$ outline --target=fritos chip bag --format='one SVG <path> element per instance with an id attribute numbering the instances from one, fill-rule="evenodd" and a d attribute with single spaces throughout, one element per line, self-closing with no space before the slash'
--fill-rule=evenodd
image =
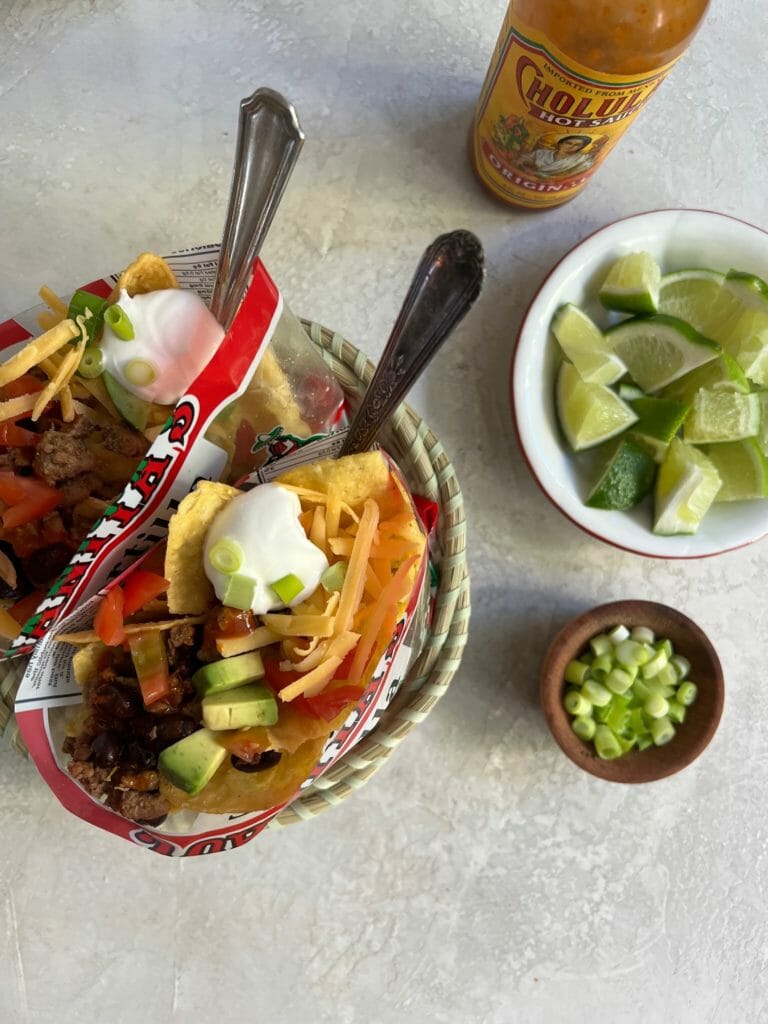
<path id="1" fill-rule="evenodd" d="M 215 247 L 164 259 L 145 252 L 115 279 L 93 282 L 73 295 L 68 306 L 47 288 L 40 291 L 51 308 L 36 317 L 48 331 L 25 343 L 0 368 L 0 455 L 12 462 L 0 471 L 3 528 L 0 540 L 0 598 L 7 606 L 24 598 L 11 615 L 0 604 L 0 634 L 14 640 L 5 655 L 29 653 L 45 631 L 78 600 L 82 602 L 162 534 L 163 521 L 197 476 L 232 481 L 314 437 L 327 435 L 343 416 L 343 393 L 260 263 L 237 318 L 226 336 L 206 307 L 216 266 Z M 0 326 L 0 346 L 23 341 L 26 315 Z M 98 568 L 83 569 L 83 547 L 90 556 L 96 543 L 103 552 Z M 136 488 L 120 492 L 137 470 Z M 120 564 L 131 533 L 131 554 Z M 112 531 L 114 543 L 104 544 L 104 531 Z M 101 538 L 87 533 L 98 522 Z M 141 518 L 151 529 L 133 530 Z"/>
<path id="2" fill-rule="evenodd" d="M 426 575 L 426 535 L 398 470 L 382 452 L 304 464 L 248 491 L 202 480 L 180 503 L 169 524 L 167 541 L 99 598 L 92 629 L 60 633 L 53 644 L 62 665 L 62 652 L 77 647 L 71 665 L 83 698 L 77 709 L 53 713 L 45 729 L 17 710 L 22 731 L 41 770 L 63 803 L 83 818 L 165 854 L 195 854 L 239 845 L 256 835 L 280 809 L 357 741 L 396 692 L 403 635 L 418 606 Z M 55 762 L 64 752 L 66 770 Z"/>

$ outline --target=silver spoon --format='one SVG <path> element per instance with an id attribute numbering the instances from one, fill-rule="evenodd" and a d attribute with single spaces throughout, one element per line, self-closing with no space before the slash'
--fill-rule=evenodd
<path id="1" fill-rule="evenodd" d="M 211 311 L 225 329 L 229 328 L 248 285 L 253 264 L 261 248 L 305 139 L 295 109 L 283 96 L 271 89 L 263 87 L 241 101 L 233 176 L 215 283 L 210 306 Z"/>
<path id="2" fill-rule="evenodd" d="M 350 427 L 339 454 L 346 455 L 364 451 L 370 448 L 378 432 L 454 328 L 466 314 L 480 293 L 484 272 L 484 258 L 481 244 L 475 235 L 465 230 L 456 230 L 440 236 L 426 249 L 416 270 L 406 297 L 379 363 Z"/>

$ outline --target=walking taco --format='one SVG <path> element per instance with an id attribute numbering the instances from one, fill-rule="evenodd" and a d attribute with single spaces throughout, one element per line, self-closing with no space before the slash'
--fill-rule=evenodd
<path id="1" fill-rule="evenodd" d="M 162 558 L 153 556 L 105 593 L 90 631 L 58 635 L 57 641 L 77 645 L 72 665 L 84 699 L 69 721 L 64 748 L 69 774 L 95 799 L 122 817 L 156 827 L 177 811 L 235 815 L 283 806 L 305 781 L 321 772 L 330 735 L 341 727 L 381 671 L 382 660 L 425 577 L 426 537 L 398 472 L 381 452 L 303 465 L 249 491 L 203 480 L 183 499 L 171 521 Z"/>

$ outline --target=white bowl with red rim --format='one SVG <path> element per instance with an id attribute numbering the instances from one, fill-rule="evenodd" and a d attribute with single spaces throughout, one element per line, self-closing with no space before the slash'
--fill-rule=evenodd
<path id="1" fill-rule="evenodd" d="M 714 504 L 694 535 L 658 536 L 652 532 L 652 499 L 627 512 L 592 509 L 584 502 L 600 471 L 593 459 L 573 456 L 560 432 L 555 409 L 555 375 L 563 355 L 549 328 L 554 311 L 564 302 L 574 302 L 603 326 L 621 317 L 604 310 L 597 298 L 598 289 L 612 262 L 626 252 L 647 251 L 659 262 L 663 273 L 694 267 L 723 271 L 736 268 L 768 279 L 768 231 L 725 214 L 702 210 L 662 210 L 630 216 L 600 229 L 573 248 L 552 269 L 531 302 L 519 331 L 511 365 L 510 394 L 513 418 L 522 452 L 539 486 L 556 507 L 577 526 L 599 540 L 639 555 L 669 559 L 707 557 L 748 545 L 768 534 L 768 499 Z"/>

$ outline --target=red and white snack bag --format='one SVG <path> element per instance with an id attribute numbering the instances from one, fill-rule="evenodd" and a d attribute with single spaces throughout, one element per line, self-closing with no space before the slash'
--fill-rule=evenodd
<path id="1" fill-rule="evenodd" d="M 82 819 L 145 848 L 167 856 L 196 856 L 240 847 L 260 833 L 291 800 L 261 811 L 238 814 L 202 814 L 184 811 L 171 814 L 161 825 L 155 826 L 129 821 L 88 794 L 65 769 L 69 758 L 62 751 L 68 718 L 83 699 L 72 670 L 72 646 L 55 640 L 55 634 L 89 627 L 100 599 L 97 595 L 50 628 L 36 646 L 18 693 L 15 710 L 19 729 L 39 770 L 63 806 Z M 429 574 L 429 553 L 425 546 L 411 594 L 394 630 L 392 640 L 380 660 L 358 702 L 341 726 L 327 739 L 317 763 L 292 798 L 312 784 L 373 729 L 399 689 L 414 654 L 419 652 L 428 614 Z M 328 452 L 322 440 L 308 444 L 288 462 L 313 461 Z M 267 467 L 257 477 L 266 482 L 278 471 Z M 182 462 L 191 449 L 187 448 L 176 457 Z M 111 583 L 117 586 L 130 571 Z"/>
<path id="2" fill-rule="evenodd" d="M 164 536 L 168 519 L 179 501 L 199 478 L 231 482 L 312 440 L 328 438 L 344 421 L 344 397 L 340 386 L 283 299 L 260 260 L 236 318 L 208 365 L 178 402 L 170 420 L 152 444 L 133 477 L 93 529 L 16 638 L 0 656 L 28 655 L 56 622 L 87 600 Z M 207 302 L 215 276 L 218 247 L 208 247 L 175 254 L 167 259 L 182 287 L 193 289 Z M 40 306 L 0 325 L 0 355 L 4 360 L 39 330 L 35 318 Z M 107 297 L 114 287 L 117 276 L 85 284 L 85 290 Z"/>

